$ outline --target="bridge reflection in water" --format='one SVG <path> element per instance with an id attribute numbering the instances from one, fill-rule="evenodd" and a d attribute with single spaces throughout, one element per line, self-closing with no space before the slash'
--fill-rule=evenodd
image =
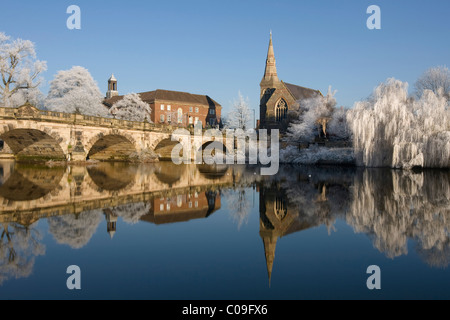
<path id="1" fill-rule="evenodd" d="M 259 234 L 264 252 L 269 283 L 276 268 L 275 258 L 277 246 L 282 245 L 280 240 L 292 234 L 320 226 L 326 226 L 331 234 L 338 219 L 344 221 L 357 233 L 367 234 L 376 249 L 390 258 L 406 255 L 408 239 L 417 242 L 416 252 L 431 267 L 447 268 L 450 262 L 450 173 L 446 171 L 426 171 L 418 173 L 403 171 L 345 168 L 305 168 L 281 167 L 279 174 L 273 177 L 256 176 L 251 166 L 179 166 L 169 163 L 132 165 L 119 163 L 101 163 L 93 166 L 51 167 L 29 166 L 12 162 L 0 162 L 0 283 L 11 277 L 27 277 L 31 272 L 35 257 L 44 254 L 45 248 L 34 225 L 39 219 L 47 218 L 50 232 L 58 242 L 79 249 L 89 242 L 101 221 L 106 219 L 107 231 L 111 237 L 120 232 L 119 219 L 132 224 L 145 222 L 159 225 L 207 218 L 227 203 L 228 212 L 240 226 L 249 216 L 252 206 L 248 188 L 254 188 L 259 197 Z"/>

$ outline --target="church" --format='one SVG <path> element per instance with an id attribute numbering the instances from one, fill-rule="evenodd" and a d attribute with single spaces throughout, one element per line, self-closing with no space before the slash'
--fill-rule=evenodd
<path id="1" fill-rule="evenodd" d="M 292 111 L 298 111 L 301 106 L 301 101 L 319 95 L 323 95 L 320 91 L 284 82 L 279 80 L 277 73 L 276 63 L 272 38 L 271 32 L 265 70 L 263 78 L 260 84 L 260 116 L 259 129 L 277 129 L 281 132 L 286 132 L 292 117 Z"/>
<path id="2" fill-rule="evenodd" d="M 208 96 L 176 91 L 164 90 L 157 90 L 139 93 L 140 98 L 145 102 L 149 104 L 151 108 L 151 121 L 156 124 L 162 124 L 179 126 L 183 127 L 187 127 L 195 125 L 199 123 L 205 128 L 209 126 L 216 127 L 221 125 L 221 118 L 222 106 L 217 102 Z M 109 109 L 117 102 L 121 100 L 124 96 L 119 95 L 117 84 L 117 79 L 112 75 L 108 81 L 108 90 L 106 94 L 106 98 L 103 102 Z"/>

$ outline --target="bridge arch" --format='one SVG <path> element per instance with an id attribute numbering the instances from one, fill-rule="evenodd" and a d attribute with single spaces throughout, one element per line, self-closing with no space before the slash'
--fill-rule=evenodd
<path id="1" fill-rule="evenodd" d="M 64 145 L 64 140 L 58 133 L 54 132 L 49 128 L 42 125 L 38 125 L 26 127 L 22 127 L 11 124 L 4 126 L 0 126 L 0 140 L 3 140 L 10 148 L 18 161 L 46 161 L 50 160 L 65 161 L 67 158 L 67 149 Z"/>
<path id="2" fill-rule="evenodd" d="M 182 145 L 184 141 L 180 138 L 179 140 L 172 141 L 172 137 L 167 137 L 163 139 L 159 139 L 159 140 L 158 144 L 154 146 L 154 151 L 158 156 L 160 160 L 172 160 L 172 154 L 173 148 L 181 143 Z M 184 156 L 183 150 L 180 150 L 180 155 L 179 153 L 180 158 L 183 158 Z M 191 157 L 191 155 L 188 156 Z"/>
<path id="3" fill-rule="evenodd" d="M 171 140 L 171 135 L 169 134 L 161 134 L 156 138 L 154 139 L 150 146 L 153 151 L 155 151 L 157 146 L 163 141 L 167 140 Z"/>
<path id="4" fill-rule="evenodd" d="M 134 152 L 138 151 L 136 147 L 136 142 L 132 136 L 124 133 L 113 132 L 108 134 L 100 133 L 91 139 L 89 141 L 85 147 L 85 150 L 87 154 L 87 159 L 90 159 L 102 161 L 124 161 L 128 160 L 130 155 Z"/>
<path id="5" fill-rule="evenodd" d="M 197 151 L 197 152 L 201 152 L 202 156 L 203 162 L 210 163 L 212 162 L 217 163 L 225 163 L 226 159 L 225 158 L 227 154 L 227 149 L 225 145 L 220 141 L 216 140 L 211 140 L 213 141 L 208 141 L 202 144 L 202 145 Z"/>

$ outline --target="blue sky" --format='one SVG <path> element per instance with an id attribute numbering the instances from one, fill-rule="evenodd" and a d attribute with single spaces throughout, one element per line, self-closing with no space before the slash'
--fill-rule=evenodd
<path id="1" fill-rule="evenodd" d="M 0 30 L 11 36 L 30 40 L 36 43 L 38 58 L 48 62 L 48 71 L 43 75 L 47 83 L 41 88 L 46 95 L 48 85 L 58 70 L 66 70 L 77 64 L 86 67 L 97 82 L 102 92 L 106 92 L 107 80 L 112 72 L 116 76 L 120 93 L 141 92 L 159 89 L 175 90 L 208 95 L 222 104 L 226 113 L 239 91 L 250 100 L 252 108 L 259 109 L 259 84 L 263 75 L 270 33 L 272 29 L 279 78 L 283 81 L 320 90 L 325 93 L 330 85 L 338 91 L 336 96 L 339 105 L 350 107 L 357 101 L 368 97 L 377 85 L 392 76 L 411 85 L 429 67 L 440 65 L 450 66 L 450 0 L 435 1 L 336 0 L 234 1 L 145 1 L 139 0 L 117 1 L 113 0 L 77 1 L 36 1 L 24 0 L 19 2 L 2 2 L 0 17 Z M 81 8 L 81 30 L 70 30 L 66 28 L 67 7 L 74 4 Z M 366 26 L 368 6 L 375 4 L 381 8 L 381 30 L 369 30 Z"/>

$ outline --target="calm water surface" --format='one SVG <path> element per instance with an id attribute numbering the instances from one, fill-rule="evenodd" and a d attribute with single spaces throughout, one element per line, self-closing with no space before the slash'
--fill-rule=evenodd
<path id="1" fill-rule="evenodd" d="M 258 168 L 246 166 L 178 166 L 168 163 L 143 165 L 103 164 L 85 167 L 49 167 L 0 162 L 0 299 L 251 299 L 278 300 L 317 299 L 450 299 L 450 171 L 427 171 L 418 173 L 402 171 L 329 167 L 282 167 L 275 177 L 260 177 Z M 71 291 L 66 288 L 67 268 L 70 264 L 81 267 L 81 291 Z M 378 265 L 381 270 L 381 290 L 368 290 L 366 284 L 369 275 L 365 272 L 370 265 Z"/>

